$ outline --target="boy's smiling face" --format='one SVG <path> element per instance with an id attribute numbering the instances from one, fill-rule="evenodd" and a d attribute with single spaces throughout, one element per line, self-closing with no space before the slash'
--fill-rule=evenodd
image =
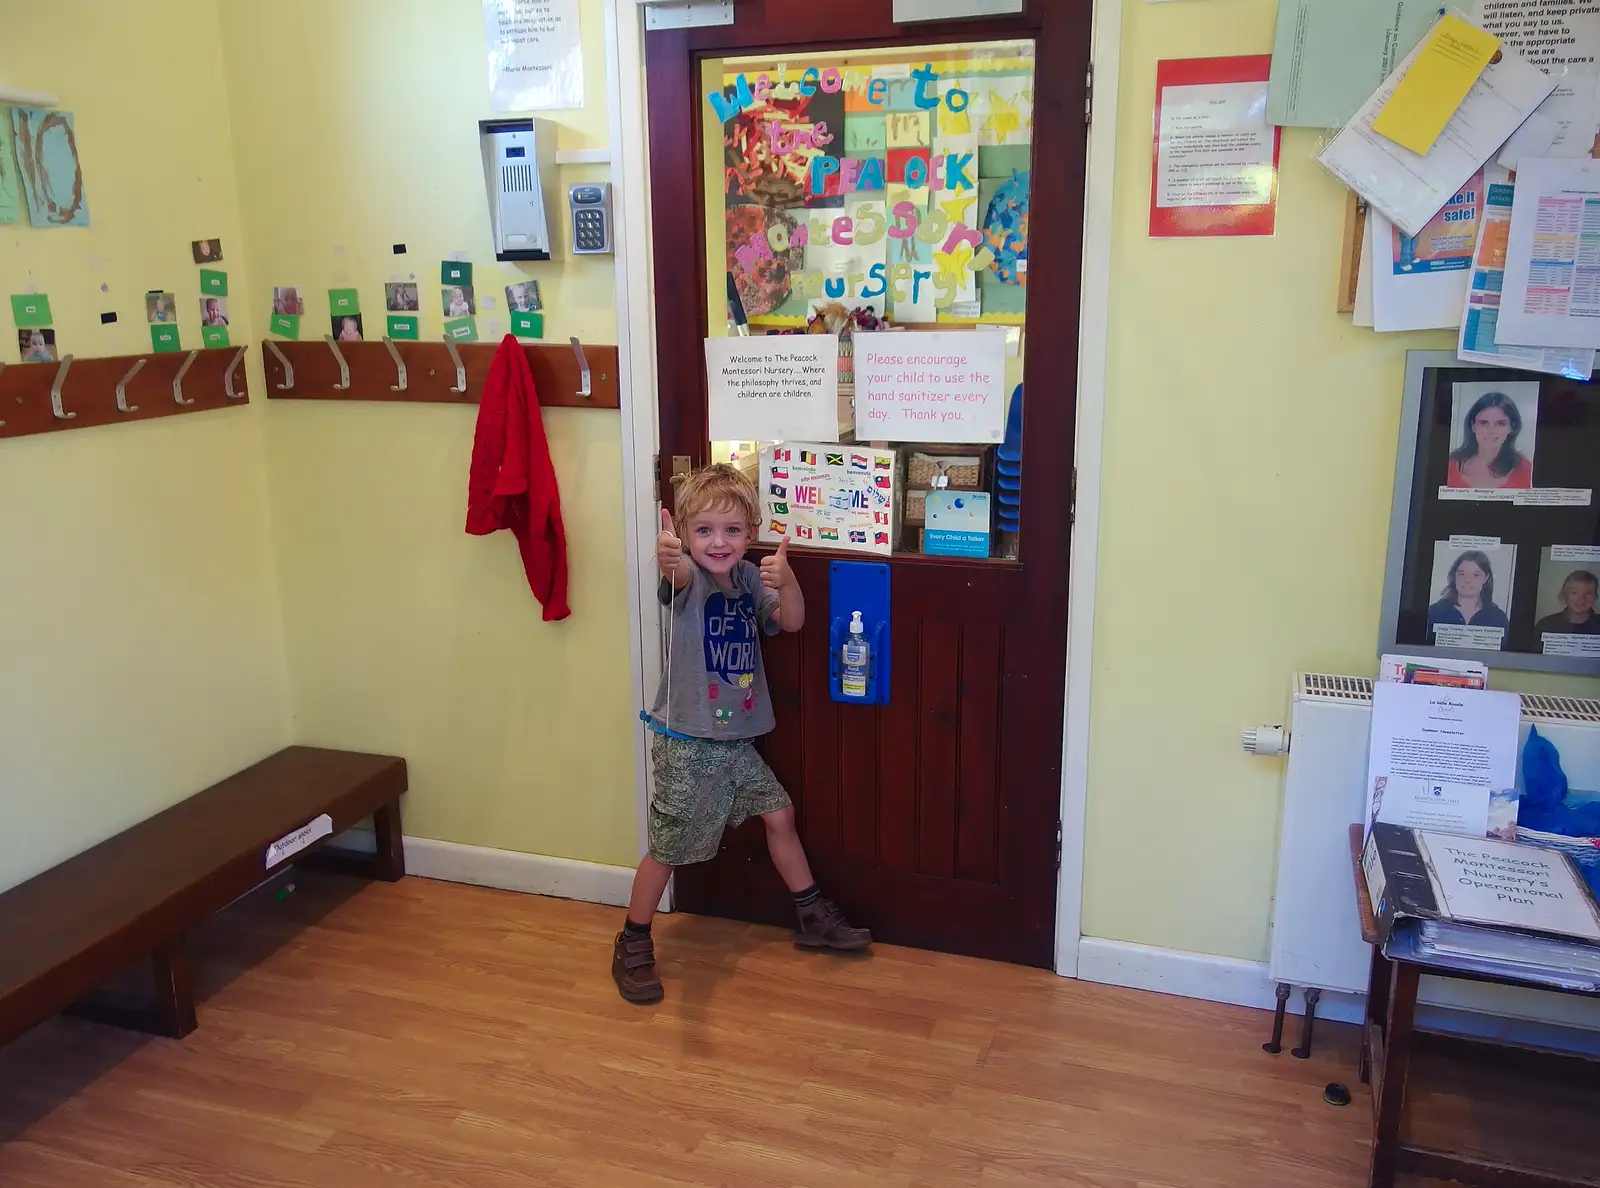
<path id="1" fill-rule="evenodd" d="M 694 563 L 708 574 L 723 576 L 729 574 L 746 553 L 749 544 L 750 526 L 741 512 L 732 507 L 717 509 L 708 509 L 697 514 L 687 528 L 684 542 Z"/>

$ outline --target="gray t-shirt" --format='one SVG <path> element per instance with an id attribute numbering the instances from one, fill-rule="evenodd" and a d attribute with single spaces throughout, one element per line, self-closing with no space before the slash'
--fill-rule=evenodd
<path id="1" fill-rule="evenodd" d="M 761 654 L 761 634 L 776 634 L 780 629 L 775 617 L 778 594 L 763 587 L 757 566 L 742 560 L 731 573 L 735 591 L 726 594 L 709 575 L 695 567 L 693 581 L 674 596 L 664 578 L 658 594 L 670 617 L 670 658 L 650 714 L 658 725 L 688 737 L 733 740 L 755 738 L 773 731 L 775 724 Z"/>

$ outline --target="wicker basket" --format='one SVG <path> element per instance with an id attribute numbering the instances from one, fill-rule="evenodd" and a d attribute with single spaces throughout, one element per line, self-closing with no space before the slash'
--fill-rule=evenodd
<path id="1" fill-rule="evenodd" d="M 935 455 L 920 453 L 912 453 L 908 463 L 907 485 L 912 488 L 933 489 L 937 478 L 942 476 L 948 479 L 947 488 L 957 490 L 977 490 L 981 487 L 982 456 Z"/>

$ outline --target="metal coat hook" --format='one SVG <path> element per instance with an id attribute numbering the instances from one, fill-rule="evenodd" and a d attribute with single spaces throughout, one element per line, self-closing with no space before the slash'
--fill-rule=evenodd
<path id="1" fill-rule="evenodd" d="M 569 339 L 574 352 L 580 372 L 581 386 L 576 395 L 589 400 L 592 396 L 591 371 L 586 359 L 579 337 L 574 336 Z"/>
<path id="2" fill-rule="evenodd" d="M 335 390 L 342 391 L 350 389 L 350 375 L 347 363 L 334 337 L 330 335 L 325 335 L 324 339 L 332 352 L 339 366 L 341 377 L 341 381 L 333 386 Z"/>
<path id="3" fill-rule="evenodd" d="M 174 399 L 177 404 L 186 406 L 196 403 L 192 398 L 185 399 L 182 392 L 182 382 L 185 375 L 200 352 L 197 349 L 189 352 L 184 362 L 175 376 L 173 382 L 173 389 Z"/>
<path id="4" fill-rule="evenodd" d="M 382 340 L 396 367 L 399 383 L 391 386 L 391 391 L 400 392 L 406 391 L 408 383 L 406 364 L 400 355 L 393 340 L 388 336 L 384 336 Z"/>
<path id="5" fill-rule="evenodd" d="M 126 386 L 143 368 L 148 360 L 139 358 L 115 386 L 115 396 L 117 409 L 121 412 L 126 413 L 138 411 L 138 406 L 132 406 L 127 403 L 126 392 Z"/>
<path id="6" fill-rule="evenodd" d="M 463 393 L 467 391 L 465 367 L 459 355 L 455 342 L 446 334 L 443 339 L 456 370 L 456 385 L 450 388 L 450 392 Z"/>
<path id="7" fill-rule="evenodd" d="M 228 399 L 247 399 L 247 394 L 237 393 L 233 386 L 233 381 L 236 371 L 243 359 L 247 348 L 247 344 L 239 347 L 225 373 L 225 394 Z"/>
<path id="8" fill-rule="evenodd" d="M 68 371 L 73 360 L 73 356 L 69 354 L 63 357 L 53 380 L 50 393 L 53 413 L 57 419 L 73 419 L 77 417 L 77 412 L 68 412 L 64 410 L 62 402 L 62 388 Z"/>
<path id="9" fill-rule="evenodd" d="M 284 370 L 284 380 L 275 386 L 280 390 L 288 390 L 294 388 L 294 371 L 291 363 L 271 339 L 264 339 L 264 345 L 274 355 Z"/>

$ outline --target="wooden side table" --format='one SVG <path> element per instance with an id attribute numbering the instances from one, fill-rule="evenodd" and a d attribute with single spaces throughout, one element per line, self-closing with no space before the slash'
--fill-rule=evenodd
<path id="1" fill-rule="evenodd" d="M 1412 1054 L 1419 1045 L 1488 1061 L 1549 1062 L 1589 1083 L 1600 1084 L 1600 1064 L 1590 1059 L 1508 1043 L 1453 1036 L 1417 1029 L 1414 1022 L 1421 975 L 1515 986 L 1556 992 L 1534 983 L 1443 969 L 1385 956 L 1379 943 L 1374 912 L 1361 864 L 1365 827 L 1351 824 L 1349 838 L 1362 937 L 1373 947 L 1359 1071 L 1362 1082 L 1371 1084 L 1375 1127 L 1369 1174 L 1369 1188 L 1391 1188 L 1398 1173 L 1497 1188 L 1600 1188 L 1600 1156 L 1596 1160 L 1595 1178 L 1576 1179 L 1407 1142 L 1401 1133 Z"/>

